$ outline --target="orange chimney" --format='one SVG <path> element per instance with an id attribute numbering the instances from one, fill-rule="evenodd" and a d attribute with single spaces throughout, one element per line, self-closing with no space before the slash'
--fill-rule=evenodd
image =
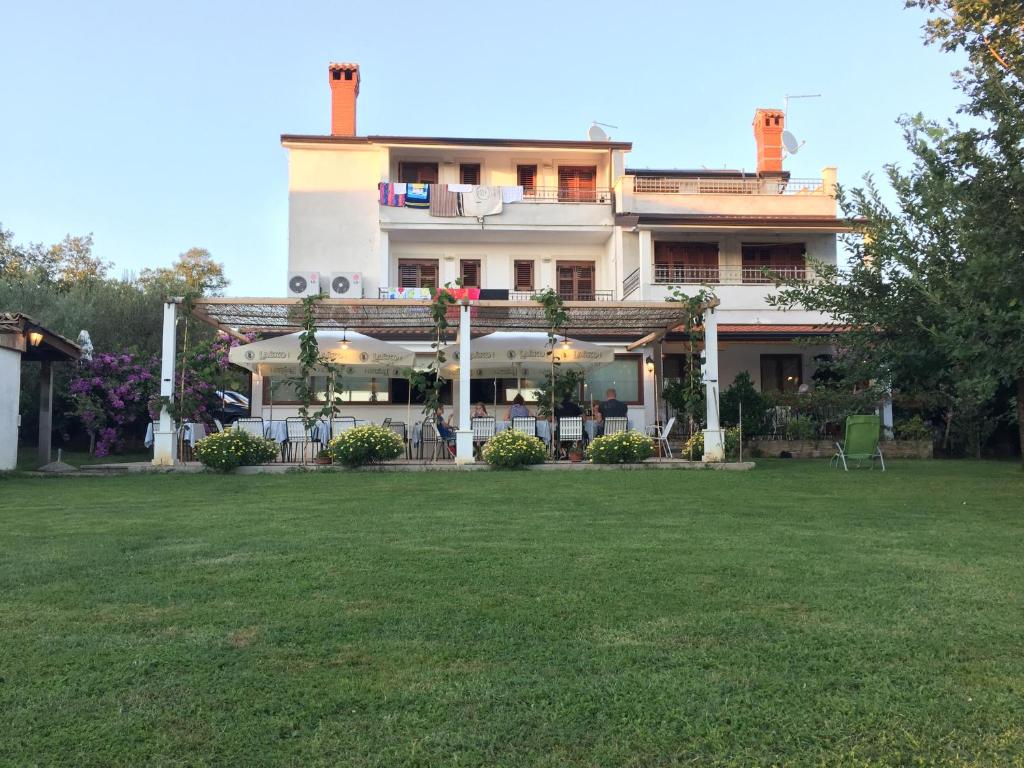
<path id="1" fill-rule="evenodd" d="M 758 108 L 755 113 L 753 124 L 753 129 L 757 147 L 757 173 L 777 173 L 782 172 L 782 136 L 785 126 L 785 113 L 777 109 Z"/>
<path id="2" fill-rule="evenodd" d="M 355 63 L 329 63 L 329 80 L 331 91 L 331 136 L 356 136 L 356 104 L 359 91 L 359 66 Z"/>

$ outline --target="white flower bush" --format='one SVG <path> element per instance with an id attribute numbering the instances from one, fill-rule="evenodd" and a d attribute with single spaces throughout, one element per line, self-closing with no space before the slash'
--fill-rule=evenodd
<path id="1" fill-rule="evenodd" d="M 546 456 L 546 446 L 541 439 L 510 430 L 500 433 L 489 439 L 483 449 L 482 454 L 485 462 L 492 466 L 502 468 L 516 468 L 528 465 L 544 463 Z"/>
<path id="2" fill-rule="evenodd" d="M 405 445 L 401 437 L 393 431 L 377 424 L 351 428 L 329 442 L 325 452 L 334 462 L 351 467 L 380 463 L 398 458 L 405 451 Z"/>
<path id="3" fill-rule="evenodd" d="M 259 437 L 246 432 L 229 430 L 212 434 L 196 443 L 194 447 L 194 455 L 204 466 L 223 472 L 228 472 L 240 466 L 248 466 L 266 463 L 276 458 L 279 448 L 275 441 Z"/>
<path id="4" fill-rule="evenodd" d="M 627 431 L 612 435 L 600 436 L 594 439 L 589 446 L 588 453 L 591 463 L 633 463 L 640 462 L 652 456 L 654 452 L 653 439 L 635 431 Z"/>

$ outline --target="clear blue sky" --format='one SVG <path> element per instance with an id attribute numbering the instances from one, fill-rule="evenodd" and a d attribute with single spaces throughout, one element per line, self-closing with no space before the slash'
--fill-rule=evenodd
<path id="1" fill-rule="evenodd" d="M 906 157 L 895 118 L 918 110 L 939 119 L 952 115 L 959 98 L 948 75 L 961 62 L 921 43 L 921 12 L 902 9 L 902 0 L 792 0 L 770 3 L 741 0 L 654 2 L 304 2 L 58 2 L 4 3 L 0 57 L 0 223 L 21 241 L 57 241 L 67 233 L 94 233 L 96 254 L 115 262 L 117 271 L 165 265 L 190 246 L 204 246 L 225 265 L 232 295 L 281 295 L 287 259 L 287 177 L 280 133 L 327 133 L 330 118 L 326 65 L 331 59 L 360 62 L 359 133 L 581 139 L 593 118 L 619 126 L 612 138 L 634 141 L 631 166 L 753 168 L 754 147 L 750 124 L 755 106 L 782 106 L 784 94 L 821 93 L 824 98 L 791 103 L 789 127 L 807 144 L 786 166 L 797 177 L 816 177 L 824 165 L 838 165 L 841 183 L 854 184 L 862 174 Z"/>

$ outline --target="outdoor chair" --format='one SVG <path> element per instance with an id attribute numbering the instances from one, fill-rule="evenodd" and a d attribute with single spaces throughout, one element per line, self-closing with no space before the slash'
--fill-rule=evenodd
<path id="1" fill-rule="evenodd" d="M 437 431 L 436 423 L 429 419 L 422 422 L 421 429 L 419 451 L 419 459 L 425 458 L 429 450 L 431 462 L 436 460 L 439 455 L 443 458 L 450 457 L 450 452 L 448 449 L 449 441 L 442 439 Z"/>
<path id="2" fill-rule="evenodd" d="M 306 426 L 303 419 L 299 417 L 287 417 L 286 422 L 287 438 L 286 449 L 289 461 L 295 461 L 296 452 L 301 450 L 302 462 L 305 463 L 307 447 L 311 447 L 315 443 L 320 443 Z"/>
<path id="3" fill-rule="evenodd" d="M 215 429 L 215 432 L 225 432 L 224 427 L 222 423 L 219 419 L 214 418 L 213 420 Z"/>
<path id="4" fill-rule="evenodd" d="M 660 447 L 664 455 L 671 460 L 673 457 L 669 437 L 676 420 L 676 416 L 672 416 L 669 420 L 660 430 L 658 424 L 652 424 L 647 427 L 647 435 L 655 441 L 656 446 Z"/>
<path id="5" fill-rule="evenodd" d="M 411 446 L 408 435 L 406 425 L 404 422 L 389 421 L 386 428 L 398 435 L 402 440 L 405 446 L 406 457 L 411 459 Z"/>
<path id="6" fill-rule="evenodd" d="M 193 446 L 191 440 L 191 430 L 184 424 L 177 428 L 177 439 L 179 447 L 179 460 L 183 462 L 189 462 L 194 460 L 193 451 Z"/>
<path id="7" fill-rule="evenodd" d="M 471 420 L 473 435 L 474 451 L 479 456 L 482 447 L 490 438 L 494 437 L 496 429 L 496 421 L 494 417 L 476 417 Z"/>
<path id="8" fill-rule="evenodd" d="M 332 417 L 330 424 L 330 432 L 332 439 L 337 437 L 346 431 L 355 427 L 356 425 L 356 421 L 354 417 Z"/>
<path id="9" fill-rule="evenodd" d="M 876 457 L 879 461 L 883 472 L 885 471 L 884 459 L 880 447 L 881 420 L 878 415 L 853 415 L 847 417 L 846 422 L 844 441 L 835 443 L 837 452 L 830 461 L 830 466 L 838 467 L 841 462 L 844 470 L 848 471 L 848 460 L 858 461 L 858 466 L 861 461 L 870 460 L 872 469 Z"/>
<path id="10" fill-rule="evenodd" d="M 790 406 L 776 406 L 769 409 L 768 414 L 771 423 L 772 439 L 780 439 L 786 436 L 788 425 L 792 414 Z"/>
<path id="11" fill-rule="evenodd" d="M 234 428 L 239 431 L 243 431 L 258 437 L 265 437 L 265 426 L 262 418 L 254 417 L 243 417 L 235 421 Z"/>
<path id="12" fill-rule="evenodd" d="M 628 429 L 628 421 L 626 417 L 612 417 L 604 420 L 603 425 L 603 434 L 606 436 L 626 432 Z"/>
<path id="13" fill-rule="evenodd" d="M 560 447 L 567 443 L 574 445 L 583 442 L 583 417 L 563 417 L 558 419 L 558 442 Z"/>
<path id="14" fill-rule="evenodd" d="M 537 436 L 536 417 L 520 417 L 513 419 L 511 427 L 513 431 L 533 437 Z"/>

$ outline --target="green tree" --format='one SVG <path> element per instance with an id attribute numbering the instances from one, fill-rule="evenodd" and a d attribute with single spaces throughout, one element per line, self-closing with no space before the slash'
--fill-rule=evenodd
<path id="1" fill-rule="evenodd" d="M 862 219 L 848 272 L 819 265 L 821 281 L 786 286 L 776 298 L 777 303 L 824 311 L 853 330 L 840 339 L 847 376 L 883 380 L 910 391 L 938 393 L 950 411 L 969 416 L 979 439 L 994 418 L 1014 418 L 1024 439 L 1024 226 L 1024 4 L 1002 0 L 909 0 L 907 6 L 925 9 L 931 15 L 925 26 L 926 41 L 967 55 L 968 65 L 953 76 L 967 99 L 959 111 L 969 117 L 971 125 L 939 124 L 918 116 L 901 120 L 914 163 L 905 171 L 891 164 L 884 169 L 897 199 L 893 209 L 886 205 L 872 182 L 841 197 L 846 214 Z M 1015 410 L 997 400 L 1002 387 L 1016 390 Z"/>
<path id="2" fill-rule="evenodd" d="M 179 255 L 171 267 L 163 267 L 143 270 L 138 277 L 138 282 L 145 290 L 167 296 L 197 295 L 212 296 L 221 296 L 228 285 L 228 281 L 224 274 L 224 269 L 221 263 L 214 261 L 208 250 L 194 247 Z"/>

